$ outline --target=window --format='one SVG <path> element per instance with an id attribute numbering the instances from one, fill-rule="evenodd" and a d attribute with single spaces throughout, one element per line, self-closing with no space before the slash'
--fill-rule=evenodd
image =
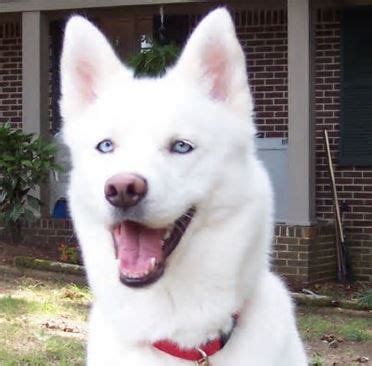
<path id="1" fill-rule="evenodd" d="M 345 9 L 343 14 L 342 23 L 342 34 L 341 38 L 342 54 L 341 60 L 342 64 L 341 107 L 341 127 L 340 160 L 340 165 L 372 166 L 372 8 L 368 7 L 364 7 L 356 9 Z"/>
<path id="2" fill-rule="evenodd" d="M 61 123 L 61 116 L 59 106 L 59 100 L 61 95 L 60 88 L 60 59 L 62 50 L 63 36 L 63 30 L 65 25 L 65 21 L 52 21 L 50 24 L 51 50 L 51 87 L 52 97 L 51 95 L 52 103 L 51 107 L 52 113 L 51 128 L 53 136 L 59 131 Z"/>

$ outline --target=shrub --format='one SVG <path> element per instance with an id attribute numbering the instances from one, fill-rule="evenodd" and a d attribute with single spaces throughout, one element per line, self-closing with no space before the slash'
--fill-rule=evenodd
<path id="1" fill-rule="evenodd" d="M 29 221 L 34 219 L 34 212 L 40 208 L 41 201 L 31 193 L 36 186 L 47 181 L 50 171 L 55 170 L 60 170 L 60 168 L 54 161 L 54 155 L 56 151 L 55 145 L 44 141 L 40 138 L 35 138 L 33 134 L 26 134 L 19 130 L 12 129 L 8 123 L 0 127 L 0 220 L 12 234 L 19 234 L 21 220 Z M 13 235 L 11 239 L 16 239 Z"/>

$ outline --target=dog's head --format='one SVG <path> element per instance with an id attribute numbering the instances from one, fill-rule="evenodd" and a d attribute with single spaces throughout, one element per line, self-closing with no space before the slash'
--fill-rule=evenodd
<path id="1" fill-rule="evenodd" d="M 73 167 L 70 194 L 73 218 L 76 214 L 76 207 L 92 220 L 92 225 L 99 223 L 111 232 L 119 264 L 121 282 L 131 286 L 140 286 L 154 282 L 163 274 L 167 258 L 195 223 L 206 225 L 237 210 L 250 192 L 247 179 L 249 160 L 254 157 L 253 142 L 252 103 L 247 80 L 244 54 L 236 37 L 232 20 L 226 10 L 218 9 L 207 16 L 192 34 L 178 62 L 160 79 L 135 79 L 131 71 L 121 63 L 104 37 L 94 26 L 82 17 L 73 17 L 67 24 L 61 65 L 62 79 L 62 92 L 61 109 L 64 121 L 64 138 L 71 150 Z"/>

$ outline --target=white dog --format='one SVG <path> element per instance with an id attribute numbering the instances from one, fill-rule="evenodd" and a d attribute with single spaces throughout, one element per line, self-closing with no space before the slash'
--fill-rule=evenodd
<path id="1" fill-rule="evenodd" d="M 62 95 L 61 106 L 64 122 L 64 138 L 72 153 L 72 169 L 69 193 L 72 216 L 81 245 L 94 300 L 91 313 L 87 361 L 89 365 L 160 366 L 204 365 L 223 366 L 306 366 L 306 356 L 297 331 L 290 298 L 282 282 L 269 271 L 269 255 L 273 232 L 271 187 L 267 175 L 255 154 L 252 100 L 247 82 L 245 58 L 235 34 L 233 23 L 227 11 L 220 8 L 205 18 L 191 36 L 178 62 L 162 79 L 134 79 L 131 71 L 121 64 L 106 39 L 95 27 L 82 17 L 73 17 L 67 24 L 62 60 Z"/>

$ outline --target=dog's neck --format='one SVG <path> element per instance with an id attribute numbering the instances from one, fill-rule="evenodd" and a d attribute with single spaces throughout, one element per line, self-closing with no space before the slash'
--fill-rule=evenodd
<path id="1" fill-rule="evenodd" d="M 232 326 L 229 332 L 227 333 L 220 332 L 220 336 L 212 340 L 209 340 L 202 344 L 197 347 L 191 348 L 182 348 L 176 343 L 170 340 L 162 340 L 152 343 L 153 347 L 169 355 L 170 356 L 185 360 L 197 362 L 197 364 L 208 365 L 208 358 L 216 353 L 222 349 L 229 340 L 237 324 L 239 317 L 239 313 L 237 313 L 232 316 L 233 321 Z"/>

